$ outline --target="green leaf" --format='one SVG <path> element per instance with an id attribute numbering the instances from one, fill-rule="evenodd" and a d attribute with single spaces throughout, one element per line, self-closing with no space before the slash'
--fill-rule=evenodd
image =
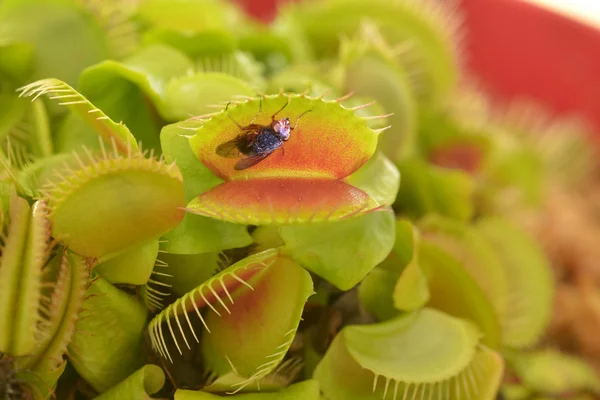
<path id="1" fill-rule="evenodd" d="M 443 392 L 446 399 L 480 399 L 491 400 L 495 398 L 503 371 L 503 363 L 499 356 L 479 344 L 480 332 L 470 323 L 427 308 L 420 311 L 406 314 L 385 322 L 371 325 L 346 326 L 338 335 L 317 368 L 314 377 L 319 381 L 324 397 L 333 400 L 371 400 L 385 398 L 390 394 L 392 399 L 410 398 L 414 399 L 441 398 Z"/>
<path id="2" fill-rule="evenodd" d="M 283 251 L 305 268 L 327 280 L 334 285 L 343 290 L 348 290 L 360 282 L 372 268 L 384 260 L 393 247 L 395 237 L 394 216 L 391 211 L 378 211 L 332 223 L 315 223 L 303 225 L 284 225 L 280 227 L 280 234 L 285 244 Z"/>
<path id="3" fill-rule="evenodd" d="M 461 222 L 435 216 L 425 217 L 421 224 L 423 236 L 430 243 L 434 243 L 460 263 L 465 270 L 475 281 L 483 291 L 493 306 L 498 319 L 504 328 L 503 321 L 508 317 L 511 291 L 508 282 L 510 278 L 508 272 L 502 264 L 501 257 L 487 239 L 472 227 Z"/>
<path id="4" fill-rule="evenodd" d="M 441 310 L 451 315 L 470 320 L 480 328 L 483 334 L 482 342 L 494 349 L 500 348 L 501 338 L 501 326 L 493 307 L 487 296 L 461 264 L 449 254 L 433 244 L 423 241 L 419 247 L 419 264 L 426 276 L 429 287 L 430 298 L 427 306 Z"/>
<path id="5" fill-rule="evenodd" d="M 150 364 L 141 368 L 121 382 L 94 399 L 96 400 L 117 400 L 127 398 L 143 400 L 151 400 L 150 396 L 160 390 L 164 384 L 165 380 L 165 375 L 161 368 L 155 365 Z"/>
<path id="6" fill-rule="evenodd" d="M 0 44 L 0 81 L 9 81 L 20 84 L 27 80 L 33 72 L 34 58 L 35 47 L 30 43 L 22 42 L 14 42 L 12 43 L 4 43 Z"/>
<path id="7" fill-rule="evenodd" d="M 221 178 L 218 177 L 196 157 L 191 148 L 189 140 L 185 135 L 202 126 L 201 121 L 188 120 L 175 124 L 167 125 L 162 129 L 160 137 L 164 156 L 166 161 L 170 163 L 175 162 L 181 172 L 184 179 L 184 183 L 186 198 L 188 202 L 195 197 L 224 182 Z"/>
<path id="8" fill-rule="evenodd" d="M 232 223 L 213 219 L 203 216 L 186 213 L 181 223 L 174 229 L 163 237 L 167 242 L 164 247 L 167 252 L 178 254 L 194 254 L 212 252 L 216 252 L 227 249 L 245 247 L 251 244 L 252 240 L 245 225 Z"/>
<path id="9" fill-rule="evenodd" d="M 404 269 L 413 259 L 417 251 L 419 238 L 417 230 L 409 220 L 400 218 L 396 220 L 396 233 L 394 246 L 392 251 L 388 256 L 379 266 L 384 269 L 401 273 Z"/>
<path id="10" fill-rule="evenodd" d="M 3 28 L 3 36 L 4 40 L 23 42 L 33 45 L 35 50 L 35 72 L 33 78 L 38 79 L 53 77 L 64 81 L 70 85 L 75 85 L 80 72 L 86 67 L 102 60 L 108 56 L 106 41 L 103 33 L 90 15 L 86 13 L 72 2 L 43 1 L 37 0 L 17 3 L 11 6 L 7 4 L 0 8 L 0 24 Z"/>
<path id="11" fill-rule="evenodd" d="M 554 280 L 550 264 L 541 247 L 521 229 L 509 221 L 498 217 L 486 217 L 479 220 L 476 225 L 476 229 L 492 246 L 507 278 L 508 290 L 507 309 L 502 322 L 503 328 L 503 340 L 506 345 L 519 348 L 532 346 L 537 342 L 547 327 L 552 315 L 554 292 Z"/>
<path id="12" fill-rule="evenodd" d="M 240 394 L 235 396 L 235 399 L 244 400 L 320 400 L 319 385 L 316 380 L 308 380 L 306 381 L 300 382 L 274 393 L 260 393 Z M 217 395 L 212 394 L 199 391 L 194 391 L 178 389 L 175 394 L 175 400 L 201 400 L 222 399 L 222 397 Z"/>
<path id="13" fill-rule="evenodd" d="M 400 187 L 400 174 L 395 165 L 380 152 L 377 152 L 370 160 L 357 171 L 344 180 L 350 184 L 362 190 L 373 198 L 379 203 L 385 205 L 390 205 L 394 203 Z"/>
<path id="14" fill-rule="evenodd" d="M 378 321 L 385 321 L 398 315 L 399 311 L 394 308 L 393 297 L 394 287 L 400 275 L 396 272 L 378 268 L 374 268 L 362 281 L 358 289 L 358 293 L 361 304 L 369 313 L 376 317 Z"/>
<path id="15" fill-rule="evenodd" d="M 81 92 L 113 119 L 123 121 L 131 130 L 138 141 L 142 141 L 144 147 L 160 151 L 159 140 L 160 129 L 163 124 L 161 118 L 155 113 L 161 111 L 164 104 L 163 99 L 168 83 L 172 79 L 186 74 L 189 70 L 193 70 L 193 63 L 185 55 L 174 49 L 160 45 L 153 45 L 145 48 L 121 63 L 109 60 L 90 67 L 83 71 L 80 78 L 80 84 Z"/>
<path id="16" fill-rule="evenodd" d="M 473 202 L 473 196 L 475 187 L 473 179 L 464 172 L 456 170 L 449 170 L 428 164 L 424 161 L 416 159 L 407 159 L 398 164 L 403 181 L 394 206 L 401 212 L 415 218 L 419 218 L 429 213 L 435 213 L 452 218 L 465 221 L 472 217 L 474 211 Z"/>
<path id="17" fill-rule="evenodd" d="M 72 340 L 68 347 L 69 360 L 82 378 L 86 380 L 95 390 L 101 393 L 106 391 L 125 379 L 135 371 L 143 366 L 145 360 L 143 334 L 146 325 L 147 311 L 144 306 L 134 298 L 116 288 L 102 278 L 96 278 L 91 284 L 87 291 L 87 298 L 83 305 L 85 311 L 77 324 Z"/>
<path id="18" fill-rule="evenodd" d="M 158 240 L 153 240 L 123 252 L 102 262 L 95 267 L 95 272 L 112 284 L 122 284 L 143 285 L 150 279 L 159 250 L 159 244 Z"/>
<path id="19" fill-rule="evenodd" d="M 160 265 L 165 266 L 159 272 L 170 275 L 155 279 L 170 285 L 169 291 L 175 294 L 178 298 L 181 297 L 206 281 L 219 271 L 219 255 L 214 252 L 210 253 L 190 254 L 179 254 L 163 253 L 159 255 L 159 259 L 166 264 L 157 263 L 157 267 Z"/>
<path id="20" fill-rule="evenodd" d="M 393 291 L 393 304 L 396 309 L 406 311 L 411 311 L 423 307 L 429 300 L 430 296 L 427 278 L 419 265 L 418 260 L 414 259 L 404 270 L 397 281 Z"/>
<path id="21" fill-rule="evenodd" d="M 281 257 L 276 260 L 269 269 L 263 273 L 260 280 L 252 284 L 253 290 L 245 287 L 235 293 L 234 303 L 227 307 L 230 311 L 220 316 L 213 312 L 207 316 L 206 323 L 211 333 L 202 337 L 201 344 L 203 359 L 208 370 L 220 375 L 224 374 L 232 370 L 247 379 L 234 385 L 234 389 L 238 390 L 261 379 L 271 373 L 283 359 L 293 340 L 300 321 L 305 302 L 313 292 L 313 286 L 310 274 L 292 260 Z M 253 346 L 239 346 L 247 341 L 251 342 Z"/>

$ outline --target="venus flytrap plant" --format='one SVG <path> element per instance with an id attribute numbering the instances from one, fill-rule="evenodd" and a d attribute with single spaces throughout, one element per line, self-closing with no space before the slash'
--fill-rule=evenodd
<path id="1" fill-rule="evenodd" d="M 553 282 L 544 254 L 521 227 L 536 231 L 536 210 L 544 201 L 547 188 L 581 188 L 592 173 L 591 153 L 570 162 L 565 149 L 581 154 L 582 143 L 569 136 L 572 126 L 551 129 L 491 106 L 483 92 L 457 86 L 461 73 L 460 17 L 451 3 L 440 5 L 428 0 L 331 0 L 286 4 L 272 24 L 257 24 L 226 0 L 120 2 L 88 0 L 8 0 L 0 5 L 0 220 L 4 229 L 0 262 L 0 368 L 0 396 L 11 391 L 46 400 L 55 392 L 58 397 L 207 399 L 229 397 L 243 399 L 495 400 L 500 387 L 507 399 L 593 393 L 600 386 L 587 367 L 548 350 L 543 336 L 550 317 Z M 240 159 L 217 149 L 238 136 L 249 123 L 264 126 L 284 118 L 290 119 L 290 139 L 250 168 L 239 168 Z M 555 366 L 563 371 L 557 385 L 546 385 Z M 70 60 L 64 49 L 75 49 L 82 57 Z M 60 21 L 66 30 L 52 29 Z"/>

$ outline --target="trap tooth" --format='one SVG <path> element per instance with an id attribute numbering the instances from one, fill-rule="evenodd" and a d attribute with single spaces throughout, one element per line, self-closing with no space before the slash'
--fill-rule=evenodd
<path id="1" fill-rule="evenodd" d="M 17 90 L 20 92 L 20 97 L 33 97 L 33 101 L 42 96 L 46 95 L 52 100 L 56 101 L 58 105 L 65 106 L 80 116 L 108 143 L 113 145 L 122 154 L 126 154 L 132 150 L 138 149 L 137 142 L 127 127 L 121 123 L 116 123 L 109 118 L 104 112 L 95 106 L 85 97 L 63 81 L 53 78 L 36 81 Z"/>
<path id="2" fill-rule="evenodd" d="M 68 245 L 70 249 L 84 256 L 100 258 L 116 254 L 127 249 L 159 237 L 177 226 L 183 217 L 182 207 L 185 203 L 182 178 L 177 166 L 137 153 L 124 157 L 119 156 L 115 148 L 110 153 L 105 150 L 97 157 L 88 153 L 89 163 L 64 174 L 64 180 L 52 184 L 44 190 L 44 197 L 48 199 L 54 236 Z M 96 210 L 92 218 L 88 212 L 89 208 Z"/>
<path id="3" fill-rule="evenodd" d="M 262 391 L 268 392 L 272 392 L 280 390 L 289 386 L 292 382 L 296 381 L 302 371 L 303 365 L 302 359 L 296 358 L 289 358 L 280 364 L 270 373 L 262 379 L 258 379 L 251 383 L 251 387 L 245 386 L 238 392 L 254 392 L 254 386 L 260 387 Z M 205 392 L 222 394 L 227 393 L 231 393 L 232 388 L 240 386 L 247 379 L 232 371 L 220 376 L 214 373 L 211 373 L 206 386 L 201 389 Z"/>
<path id="4" fill-rule="evenodd" d="M 495 398 L 504 369 L 502 358 L 496 353 L 479 344 L 479 332 L 470 322 L 451 317 L 435 310 L 426 308 L 414 313 L 408 313 L 385 322 L 371 325 L 348 326 L 340 332 L 317 367 L 314 376 L 319 382 L 323 394 L 330 400 L 354 399 L 371 400 L 391 399 L 395 400 L 412 399 L 421 400 L 441 398 L 455 400 L 491 400 Z M 414 356 L 404 353 L 402 357 L 395 357 L 390 349 L 410 348 L 415 350 Z M 435 332 L 443 337 L 441 342 L 421 341 L 422 335 L 430 335 Z M 443 352 L 435 348 L 443 345 Z"/>

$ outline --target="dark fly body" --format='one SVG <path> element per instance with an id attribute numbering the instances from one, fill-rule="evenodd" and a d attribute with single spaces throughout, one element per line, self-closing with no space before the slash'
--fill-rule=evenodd
<path id="1" fill-rule="evenodd" d="M 237 125 L 241 132 L 237 137 L 218 146 L 215 152 L 221 156 L 231 158 L 242 158 L 235 164 L 234 169 L 241 170 L 251 167 L 255 165 L 280 148 L 284 151 L 283 145 L 290 137 L 291 133 L 296 127 L 300 119 L 303 115 L 311 110 L 306 111 L 299 116 L 294 127 L 291 126 L 289 118 L 285 118 L 277 120 L 274 117 L 287 106 L 288 102 L 271 117 L 272 122 L 268 125 L 262 125 L 253 123 L 262 110 L 262 98 L 261 101 L 259 111 L 249 125 L 243 126 L 228 115 L 231 120 Z"/>

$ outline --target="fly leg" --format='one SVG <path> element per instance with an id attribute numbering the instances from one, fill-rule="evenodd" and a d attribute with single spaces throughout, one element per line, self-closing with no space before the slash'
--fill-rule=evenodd
<path id="1" fill-rule="evenodd" d="M 312 111 L 312 109 L 310 109 L 306 111 L 299 115 L 294 126 L 294 127 L 291 128 L 291 130 L 297 129 L 296 128 L 301 118 L 307 113 Z"/>
<path id="2" fill-rule="evenodd" d="M 286 108 L 289 103 L 289 98 L 288 96 L 286 103 L 275 113 L 270 117 L 272 118 L 270 119 L 275 120 L 275 116 L 281 112 L 282 110 Z"/>
<path id="3" fill-rule="evenodd" d="M 253 118 L 250 123 L 251 126 L 255 121 L 258 116 L 262 111 L 262 101 L 263 97 L 261 96 L 260 95 L 259 106 L 259 111 L 257 113 Z"/>
<path id="4" fill-rule="evenodd" d="M 230 107 L 231 102 L 230 102 L 228 103 L 227 104 L 225 110 L 227 114 L 227 115 L 232 122 L 234 122 L 237 127 L 241 130 L 243 130 L 242 124 L 241 126 L 237 121 L 232 118 L 228 111 L 229 105 Z"/>

